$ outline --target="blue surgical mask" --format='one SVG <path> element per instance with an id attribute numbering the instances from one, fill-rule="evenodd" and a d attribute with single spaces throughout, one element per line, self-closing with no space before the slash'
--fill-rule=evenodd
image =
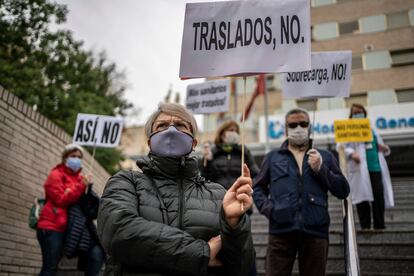
<path id="1" fill-rule="evenodd" d="M 354 115 L 353 113 L 351 117 L 354 118 L 358 119 L 359 118 L 365 118 L 365 114 L 363 113 L 355 113 Z"/>
<path id="2" fill-rule="evenodd" d="M 66 161 L 66 166 L 72 170 L 74 172 L 76 172 L 80 170 L 82 166 L 82 160 L 80 158 L 76 157 L 68 157 Z"/>
<path id="3" fill-rule="evenodd" d="M 157 155 L 165 157 L 179 157 L 187 155 L 192 152 L 193 138 L 191 135 L 177 130 L 174 126 L 170 126 L 169 128 L 163 131 L 157 132 L 150 136 L 150 147 L 152 152 Z"/>

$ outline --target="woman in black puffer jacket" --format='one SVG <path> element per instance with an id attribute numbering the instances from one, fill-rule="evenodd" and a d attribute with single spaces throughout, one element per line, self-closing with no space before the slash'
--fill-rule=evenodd
<path id="1" fill-rule="evenodd" d="M 236 121 L 230 120 L 222 124 L 217 131 L 214 142 L 215 146 L 211 150 L 208 144 L 204 144 L 203 151 L 203 156 L 199 166 L 202 176 L 211 181 L 222 185 L 226 189 L 230 188 L 233 183 L 241 174 L 241 165 L 242 149 L 239 140 L 240 131 L 239 126 Z M 251 177 L 254 178 L 258 173 L 259 169 L 253 157 L 247 147 L 245 146 L 244 156 L 245 161 L 250 171 Z"/>
<path id="2" fill-rule="evenodd" d="M 106 275 L 149 275 L 156 276 L 179 275 L 246 275 L 255 257 L 250 229 L 249 217 L 243 213 L 252 206 L 251 187 L 252 182 L 246 165 L 243 177 L 239 177 L 227 192 L 221 185 L 206 181 L 200 176 L 197 165 L 197 160 L 189 155 L 198 142 L 195 138 L 197 127 L 193 116 L 183 107 L 177 104 L 168 103 L 160 105 L 158 110 L 151 116 L 145 127 L 149 145 L 151 150 L 148 156 L 136 162 L 143 172 L 121 172 L 110 178 L 103 193 L 98 218 L 98 233 L 109 258 L 106 267 Z"/>

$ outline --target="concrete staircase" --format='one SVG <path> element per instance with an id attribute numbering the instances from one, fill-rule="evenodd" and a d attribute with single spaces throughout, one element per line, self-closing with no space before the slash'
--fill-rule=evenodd
<path id="1" fill-rule="evenodd" d="M 361 231 L 359 227 L 358 216 L 354 207 L 354 216 L 357 234 L 358 252 L 360 260 L 361 275 L 367 275 L 394 276 L 405 275 L 414 276 L 414 178 L 405 178 L 394 178 L 393 180 L 395 207 L 390 209 L 386 209 L 385 213 L 386 229 L 381 231 Z M 344 257 L 342 215 L 341 201 L 333 197 L 329 198 L 329 210 L 331 218 L 329 255 L 328 259 L 327 270 L 328 275 L 344 275 Z M 264 265 L 266 256 L 268 225 L 267 219 L 256 211 L 252 216 L 252 228 L 255 247 L 257 255 L 257 267 L 259 275 L 265 275 Z M 298 275 L 297 261 L 295 262 L 293 275 Z"/>

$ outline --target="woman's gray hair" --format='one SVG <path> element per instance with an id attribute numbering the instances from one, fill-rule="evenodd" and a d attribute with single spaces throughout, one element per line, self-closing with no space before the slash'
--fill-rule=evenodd
<path id="1" fill-rule="evenodd" d="M 179 104 L 175 103 L 160 103 L 157 110 L 151 114 L 145 125 L 145 133 L 147 138 L 149 138 L 152 132 L 152 128 L 155 121 L 161 113 L 178 117 L 190 124 L 193 137 L 196 137 L 198 130 L 196 121 L 192 113 L 183 106 Z"/>

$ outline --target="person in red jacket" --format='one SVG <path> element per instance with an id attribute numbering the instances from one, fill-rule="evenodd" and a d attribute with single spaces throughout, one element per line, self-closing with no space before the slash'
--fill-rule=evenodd
<path id="1" fill-rule="evenodd" d="M 68 212 L 68 208 L 76 203 L 85 192 L 86 187 L 92 184 L 90 177 L 84 177 L 81 173 L 83 150 L 79 145 L 73 144 L 68 144 L 65 148 L 62 154 L 62 162 L 52 169 L 44 185 L 46 201 L 39 218 L 37 228 L 37 238 L 41 247 L 42 257 L 42 267 L 39 276 L 47 276 L 55 274 L 58 264 L 62 256 L 65 231 L 67 226 Z"/>

